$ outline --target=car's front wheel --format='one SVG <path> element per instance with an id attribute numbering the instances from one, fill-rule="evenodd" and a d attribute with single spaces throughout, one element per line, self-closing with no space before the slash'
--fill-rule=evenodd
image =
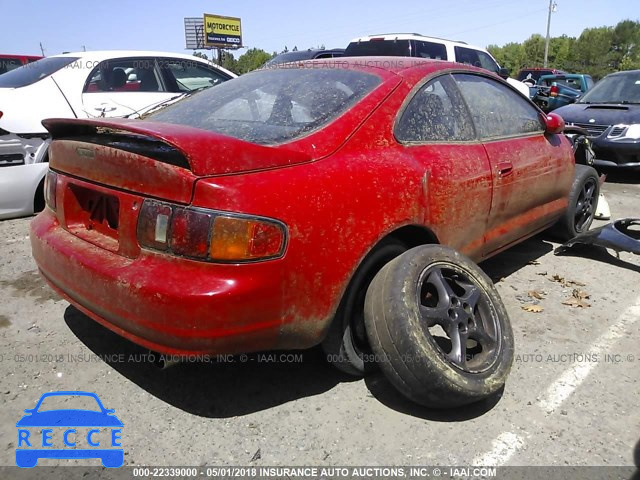
<path id="1" fill-rule="evenodd" d="M 569 205 L 563 216 L 554 227 L 554 232 L 559 239 L 563 241 L 569 240 L 580 234 L 585 233 L 589 228 L 595 216 L 599 196 L 600 186 L 598 174 L 595 169 L 589 166 L 577 164 L 576 167 L 575 176 L 569 196 Z"/>

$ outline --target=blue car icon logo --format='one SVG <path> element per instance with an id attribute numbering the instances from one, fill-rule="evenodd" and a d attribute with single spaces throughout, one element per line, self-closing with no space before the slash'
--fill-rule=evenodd
<path id="1" fill-rule="evenodd" d="M 15 459 L 17 467 L 28 468 L 35 467 L 39 458 L 58 459 L 88 459 L 99 458 L 104 466 L 110 468 L 122 467 L 124 460 L 124 451 L 121 447 L 121 429 L 124 425 L 114 414 L 114 410 L 105 408 L 96 393 L 77 391 L 61 391 L 59 392 L 49 392 L 42 395 L 34 408 L 25 410 L 26 415 L 17 422 L 18 432 L 18 445 L 16 449 Z M 83 409 L 54 409 L 46 408 L 52 403 L 59 405 L 68 401 L 76 401 L 81 400 Z M 91 409 L 84 409 L 85 405 Z"/>

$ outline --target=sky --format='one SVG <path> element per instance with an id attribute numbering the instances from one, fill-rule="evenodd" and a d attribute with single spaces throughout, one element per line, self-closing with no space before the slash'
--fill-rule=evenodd
<path id="1" fill-rule="evenodd" d="M 256 47 L 271 52 L 297 47 L 301 49 L 323 45 L 329 48 L 345 47 L 356 36 L 394 32 L 410 32 L 462 41 L 481 47 L 524 41 L 534 33 L 546 35 L 549 0 L 410 0 L 392 1 L 386 0 L 348 1 L 344 0 L 302 1 L 213 0 L 209 1 L 185 0 L 166 2 L 159 0 L 115 0 L 98 2 L 90 0 L 0 0 L 0 53 L 40 55 L 40 41 L 47 56 L 69 51 L 123 49 L 152 50 L 186 53 L 184 35 L 184 17 L 201 17 L 204 12 L 242 18 L 243 43 L 247 48 Z M 551 36 L 567 35 L 576 37 L 586 28 L 615 25 L 625 19 L 640 20 L 640 0 L 555 0 L 558 9 L 551 15 Z M 236 57 L 247 50 L 237 51 Z"/>

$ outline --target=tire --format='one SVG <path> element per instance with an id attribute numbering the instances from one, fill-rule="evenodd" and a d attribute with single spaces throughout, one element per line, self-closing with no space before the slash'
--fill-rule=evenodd
<path id="1" fill-rule="evenodd" d="M 34 213 L 38 213 L 42 211 L 45 207 L 44 188 L 44 179 L 40 181 L 40 182 L 35 192 L 34 199 Z"/>
<path id="2" fill-rule="evenodd" d="M 364 376 L 365 368 L 364 355 L 371 352 L 365 331 L 364 318 L 364 305 L 367 289 L 377 272 L 390 261 L 407 250 L 406 246 L 397 241 L 385 241 L 373 250 L 361 263 L 349 284 L 322 345 L 327 361 L 342 372 L 355 376 Z"/>
<path id="3" fill-rule="evenodd" d="M 575 178 L 569 196 L 569 205 L 565 213 L 553 228 L 553 232 L 558 239 L 562 241 L 567 241 L 589 230 L 595 215 L 600 190 L 599 177 L 595 169 L 589 166 L 577 164 Z"/>
<path id="4" fill-rule="evenodd" d="M 385 266 L 376 276 L 369 287 L 365 303 L 365 321 L 371 348 L 386 377 L 404 396 L 421 405 L 438 408 L 457 407 L 482 400 L 496 393 L 504 386 L 513 361 L 514 339 L 507 312 L 491 280 L 470 259 L 452 249 L 437 245 L 425 245 L 409 250 Z"/>

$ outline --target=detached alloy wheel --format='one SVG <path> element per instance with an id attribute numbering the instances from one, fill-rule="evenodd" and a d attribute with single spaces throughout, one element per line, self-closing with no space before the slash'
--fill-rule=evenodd
<path id="1" fill-rule="evenodd" d="M 503 387 L 512 364 L 514 347 L 513 336 L 506 310 L 491 280 L 468 258 L 452 249 L 437 245 L 429 245 L 411 249 L 385 266 L 373 280 L 368 290 L 365 303 L 365 322 L 372 350 L 385 375 L 399 391 L 414 402 L 427 406 L 439 408 L 455 407 L 479 401 L 494 394 Z"/>

